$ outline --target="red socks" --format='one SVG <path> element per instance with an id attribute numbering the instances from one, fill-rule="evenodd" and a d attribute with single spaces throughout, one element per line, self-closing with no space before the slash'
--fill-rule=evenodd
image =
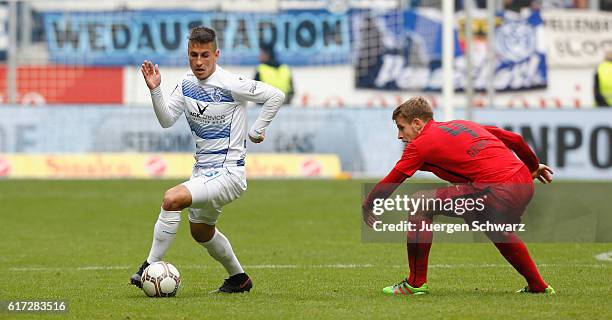
<path id="1" fill-rule="evenodd" d="M 433 235 L 433 231 L 422 231 L 423 225 L 431 225 L 432 219 L 421 220 L 411 221 L 417 224 L 415 230 L 407 232 L 407 243 L 408 259 L 410 271 L 408 278 L 408 283 L 413 287 L 418 288 L 427 282 L 428 257 L 432 242 Z M 494 243 L 498 250 L 504 257 L 526 280 L 531 291 L 536 292 L 543 292 L 548 286 L 542 278 L 525 245 L 516 234 L 510 233 L 505 236 L 504 241 Z"/>
<path id="2" fill-rule="evenodd" d="M 422 231 L 423 223 L 427 225 L 431 225 L 432 221 L 431 219 L 426 219 L 422 220 L 410 221 L 417 224 L 416 225 L 415 231 L 409 231 L 407 234 L 407 247 L 410 273 L 408 279 L 408 283 L 413 287 L 417 288 L 422 286 L 427 280 L 428 257 L 432 242 L 433 232 L 431 231 Z"/>
<path id="3" fill-rule="evenodd" d="M 508 233 L 504 242 L 498 242 L 494 244 L 507 261 L 527 280 L 530 290 L 534 292 L 543 292 L 548 286 L 541 277 L 537 268 L 530 256 L 526 246 L 516 234 Z"/>

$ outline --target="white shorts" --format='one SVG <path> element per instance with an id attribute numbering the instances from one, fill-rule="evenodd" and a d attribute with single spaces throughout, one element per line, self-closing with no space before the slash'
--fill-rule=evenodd
<path id="1" fill-rule="evenodd" d="M 195 167 L 189 181 L 182 183 L 190 192 L 192 197 L 192 205 L 188 208 L 189 212 L 189 221 L 195 223 L 204 223 L 210 225 L 216 225 L 218 218 L 221 213 L 221 208 L 225 205 L 240 197 L 247 187 L 245 169 L 244 167 L 203 168 Z"/>

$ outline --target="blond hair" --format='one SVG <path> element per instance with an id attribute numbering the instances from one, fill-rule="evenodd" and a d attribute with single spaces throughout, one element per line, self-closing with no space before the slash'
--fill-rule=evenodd
<path id="1" fill-rule="evenodd" d="M 433 119 L 433 111 L 431 106 L 425 98 L 421 96 L 417 96 L 409 99 L 404 102 L 396 108 L 393 112 L 392 118 L 394 121 L 401 116 L 405 121 L 410 122 L 416 118 L 420 119 L 426 122 Z"/>

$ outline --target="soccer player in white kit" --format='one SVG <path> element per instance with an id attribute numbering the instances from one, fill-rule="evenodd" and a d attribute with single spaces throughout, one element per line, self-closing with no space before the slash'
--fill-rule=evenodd
<path id="1" fill-rule="evenodd" d="M 191 234 L 195 241 L 204 247 L 212 257 L 223 265 L 229 276 L 216 292 L 234 293 L 248 291 L 252 288 L 252 281 L 244 271 L 236 256 L 228 239 L 215 227 L 223 206 L 238 198 L 247 188 L 245 172 L 246 138 L 257 144 L 263 141 L 265 130 L 273 119 L 285 98 L 282 91 L 261 82 L 247 79 L 225 71 L 216 64 L 219 54 L 214 30 L 204 27 L 195 27 L 190 32 L 188 46 L 188 57 L 191 71 L 184 75 L 169 97 L 164 97 L 160 88 L 161 76 L 158 66 L 145 59 L 141 69 L 145 81 L 150 90 L 155 113 L 162 128 L 171 127 L 183 113 L 187 120 L 196 144 L 195 163 L 190 180 L 165 191 L 160 213 L 154 228 L 154 235 L 149 255 L 138 271 L 130 279 L 131 284 L 141 287 L 141 274 L 149 264 L 162 260 L 175 237 L 179 226 L 181 210 L 188 208 Z M 262 104 L 262 110 L 247 134 L 246 101 L 251 101 Z"/>

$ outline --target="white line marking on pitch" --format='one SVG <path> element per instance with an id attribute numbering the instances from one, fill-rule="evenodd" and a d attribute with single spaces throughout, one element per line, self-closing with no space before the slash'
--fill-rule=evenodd
<path id="1" fill-rule="evenodd" d="M 612 261 L 612 251 L 608 251 L 610 252 L 606 252 L 596 255 L 595 258 L 600 261 Z"/>
<path id="2" fill-rule="evenodd" d="M 387 266 L 367 264 L 332 264 L 310 265 L 284 264 L 263 264 L 261 265 L 248 265 L 242 266 L 246 269 L 347 269 L 380 268 L 405 268 L 408 266 L 402 265 L 395 265 Z M 137 266 L 82 266 L 80 267 L 20 267 L 8 268 L 8 271 L 19 271 L 23 272 L 38 271 L 44 272 L 61 271 L 95 271 L 124 270 L 135 269 Z M 431 268 L 510 268 L 510 264 L 433 264 L 428 266 Z M 577 267 L 600 268 L 605 268 L 611 266 L 606 264 L 539 264 L 538 267 Z M 217 268 L 217 266 L 201 265 L 188 265 L 186 266 L 180 266 L 180 269 L 202 269 Z"/>

